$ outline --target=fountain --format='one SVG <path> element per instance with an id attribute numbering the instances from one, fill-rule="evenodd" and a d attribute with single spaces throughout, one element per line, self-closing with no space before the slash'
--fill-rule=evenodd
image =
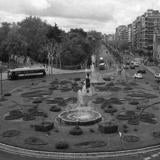
<path id="1" fill-rule="evenodd" d="M 92 82 L 92 75 L 90 80 L 89 73 L 87 73 L 85 82 L 84 83 L 81 90 L 78 90 L 77 96 L 78 102 L 75 107 L 74 109 L 68 110 L 63 112 L 58 115 L 58 117 L 60 120 L 62 122 L 69 125 L 89 125 L 94 124 L 101 121 L 102 119 L 102 118 L 101 114 L 93 110 L 93 109 L 90 104 L 89 105 L 91 99 L 92 99 L 94 94 L 95 94 L 94 90 L 94 86 L 92 84 L 93 80 Z M 92 69 L 91 75 L 93 72 L 93 74 L 95 73 L 94 64 L 92 64 Z"/>
<path id="2" fill-rule="evenodd" d="M 83 90 L 79 90 L 77 94 L 78 96 L 78 103 L 76 105 L 75 109 L 68 110 L 63 112 L 58 115 L 58 119 L 59 117 L 60 121 L 66 123 L 64 124 L 73 125 L 91 125 L 96 123 L 100 121 L 101 121 L 102 117 L 101 114 L 93 110 L 89 104 L 90 99 L 92 96 L 88 94 L 91 94 L 84 91 L 86 91 L 85 84 L 82 89 Z"/>

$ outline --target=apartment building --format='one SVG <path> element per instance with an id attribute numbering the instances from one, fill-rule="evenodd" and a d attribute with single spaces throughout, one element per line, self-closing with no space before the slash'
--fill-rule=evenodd
<path id="1" fill-rule="evenodd" d="M 153 43 L 153 58 L 156 60 L 160 61 L 160 19 L 156 19 L 154 22 L 154 28 Z"/>
<path id="2" fill-rule="evenodd" d="M 124 25 L 121 25 L 117 27 L 116 30 L 115 37 L 116 41 L 126 41 L 127 43 L 128 39 L 128 27 Z"/>
<path id="3" fill-rule="evenodd" d="M 153 42 L 154 36 L 154 34 L 157 34 L 157 32 L 155 32 L 157 26 L 160 26 L 160 12 L 157 10 L 150 10 L 152 9 L 148 10 L 141 16 L 137 17 L 135 21 L 132 24 L 132 48 L 136 49 L 137 50 L 141 50 L 148 54 L 153 55 L 153 46 L 154 40 Z"/>

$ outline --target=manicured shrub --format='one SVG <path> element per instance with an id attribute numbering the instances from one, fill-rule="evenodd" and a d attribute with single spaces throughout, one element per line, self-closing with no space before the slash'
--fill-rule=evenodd
<path id="1" fill-rule="evenodd" d="M 65 103 L 77 103 L 77 97 L 71 97 L 66 99 L 65 98 Z"/>
<path id="2" fill-rule="evenodd" d="M 104 77 L 103 80 L 107 81 L 111 81 L 112 80 L 111 77 Z"/>
<path id="3" fill-rule="evenodd" d="M 93 103 L 98 104 L 100 104 L 104 102 L 106 100 L 102 97 L 98 97 L 94 100 L 96 101 L 93 101 Z"/>
<path id="4" fill-rule="evenodd" d="M 2 137 L 14 137 L 20 135 L 20 131 L 16 130 L 8 130 L 2 133 Z"/>
<path id="5" fill-rule="evenodd" d="M 35 100 L 31 103 L 39 104 L 37 103 L 42 103 L 42 100 L 38 99 Z"/>
<path id="6" fill-rule="evenodd" d="M 23 116 L 23 120 L 26 121 L 31 121 L 36 119 L 35 116 L 34 116 L 30 114 L 25 113 Z"/>
<path id="7" fill-rule="evenodd" d="M 5 120 L 14 120 L 18 119 L 23 118 L 24 115 L 23 114 L 20 110 L 13 110 L 9 112 L 9 115 L 5 116 Z"/>
<path id="8" fill-rule="evenodd" d="M 24 142 L 25 144 L 32 145 L 47 145 L 48 143 L 41 139 L 36 137 L 29 137 L 25 139 Z"/>
<path id="9" fill-rule="evenodd" d="M 91 128 L 89 129 L 90 133 L 94 133 L 95 131 L 95 130 Z"/>
<path id="10" fill-rule="evenodd" d="M 74 78 L 74 81 L 81 81 L 81 78 Z"/>
<path id="11" fill-rule="evenodd" d="M 103 122 L 99 123 L 98 128 L 101 133 L 110 134 L 119 132 L 118 131 L 118 127 L 117 123 L 113 120 L 108 122 Z"/>
<path id="12" fill-rule="evenodd" d="M 139 125 L 139 118 L 135 117 L 133 117 L 133 118 L 128 120 L 128 124 L 133 125 Z"/>
<path id="13" fill-rule="evenodd" d="M 123 138 L 124 141 L 129 142 L 137 142 L 141 139 L 139 137 L 132 135 L 124 135 Z"/>
<path id="14" fill-rule="evenodd" d="M 136 128 L 134 128 L 134 131 L 137 132 L 139 130 Z"/>
<path id="15" fill-rule="evenodd" d="M 5 93 L 4 96 L 11 96 L 13 94 L 9 93 Z"/>
<path id="16" fill-rule="evenodd" d="M 55 145 L 56 150 L 57 149 L 63 149 L 61 150 L 68 149 L 69 148 L 69 144 L 67 142 L 61 141 L 59 142 Z"/>
<path id="17" fill-rule="evenodd" d="M 104 111 L 107 113 L 111 113 L 112 114 L 118 111 L 117 110 L 117 109 L 111 105 L 108 105 L 108 106 L 104 108 Z"/>
<path id="18" fill-rule="evenodd" d="M 129 104 L 134 105 L 138 105 L 139 103 L 139 102 L 135 100 L 131 100 L 133 101 L 129 102 Z"/>
<path id="19" fill-rule="evenodd" d="M 152 134 L 154 138 L 160 138 L 160 131 L 154 131 Z"/>
<path id="20" fill-rule="evenodd" d="M 38 125 L 34 125 L 35 130 L 37 131 L 44 132 L 48 132 L 54 128 L 54 123 L 50 122 L 42 122 L 42 123 Z"/>
<path id="21" fill-rule="evenodd" d="M 50 109 L 50 111 L 55 112 L 60 112 L 61 110 L 61 108 L 56 105 L 52 106 Z"/>
<path id="22" fill-rule="evenodd" d="M 72 128 L 69 132 L 71 135 L 82 135 L 83 134 L 83 130 L 78 126 L 76 126 Z"/>

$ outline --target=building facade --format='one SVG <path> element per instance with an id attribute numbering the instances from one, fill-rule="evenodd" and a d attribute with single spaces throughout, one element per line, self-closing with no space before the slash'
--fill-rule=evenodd
<path id="1" fill-rule="evenodd" d="M 116 41 L 128 41 L 128 27 L 124 25 L 121 25 L 117 27 L 116 30 L 115 37 Z"/>
<path id="2" fill-rule="evenodd" d="M 157 32 L 155 32 L 156 28 L 160 26 L 160 12 L 157 10 L 148 10 L 141 16 L 137 17 L 135 21 L 132 24 L 132 48 L 135 50 L 143 51 L 145 53 L 152 56 L 153 54 L 154 36 L 154 34 L 157 34 Z"/>

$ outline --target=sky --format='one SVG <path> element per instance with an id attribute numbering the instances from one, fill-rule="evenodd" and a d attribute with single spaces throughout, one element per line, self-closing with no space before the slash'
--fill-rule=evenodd
<path id="1" fill-rule="evenodd" d="M 82 28 L 87 31 L 94 30 L 102 32 L 107 34 L 115 32 L 115 28 L 120 25 L 126 25 L 132 23 L 136 18 L 138 16 L 142 15 L 148 9 L 153 9 L 160 10 L 160 0 L 0 0 L 0 23 L 5 21 L 10 22 L 17 22 L 23 19 L 28 16 L 38 16 L 49 23 L 53 25 L 56 23 L 62 29 L 68 31 L 72 28 Z"/>

